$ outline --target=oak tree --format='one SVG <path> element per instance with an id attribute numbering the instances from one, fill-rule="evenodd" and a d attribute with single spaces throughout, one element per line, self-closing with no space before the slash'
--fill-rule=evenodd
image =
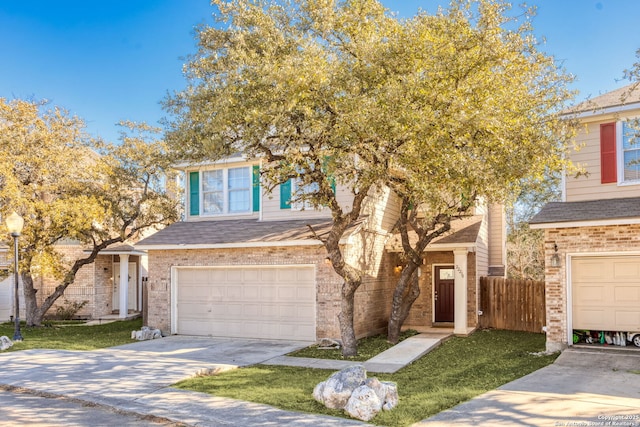
<path id="1" fill-rule="evenodd" d="M 167 163 L 162 142 L 153 140 L 150 133 L 156 134 L 160 132 L 144 125 L 124 124 L 130 132 L 124 133 L 121 144 L 109 144 L 91 139 L 85 134 L 83 122 L 60 108 L 50 106 L 45 102 L 17 100 L 8 101 L 0 98 L 0 181 L 0 214 L 4 217 L 14 211 L 24 217 L 24 229 L 19 241 L 20 259 L 19 271 L 24 290 L 27 325 L 39 327 L 45 314 L 74 282 L 77 273 L 84 266 L 93 263 L 100 251 L 113 244 L 127 241 L 148 228 L 161 226 L 175 221 L 178 216 L 176 199 L 167 193 L 164 179 Z M 56 281 L 57 285 L 51 294 L 37 297 L 33 280 L 38 277 L 46 277 Z M 78 259 L 66 259 L 61 252 L 61 244 L 82 244 L 86 250 Z M 7 233 L 2 233 L 2 239 L 8 239 Z"/>
<path id="2" fill-rule="evenodd" d="M 350 225 L 360 217 L 366 196 L 375 188 L 390 187 L 403 201 L 396 229 L 402 237 L 404 268 L 395 290 L 389 328 L 389 340 L 394 342 L 418 291 L 416 272 L 427 244 L 449 230 L 451 221 L 467 214 L 478 200 L 501 201 L 508 197 L 524 176 L 540 176 L 545 168 L 559 169 L 571 131 L 566 122 L 558 120 L 556 113 L 571 94 L 564 86 L 570 79 L 555 66 L 554 60 L 537 50 L 526 11 L 521 24 L 509 16 L 506 2 L 453 0 L 449 8 L 432 15 L 422 11 L 412 18 L 400 19 L 375 0 L 304 0 L 273 2 L 258 0 L 215 0 L 217 24 L 200 27 L 197 33 L 198 49 L 185 66 L 188 88 L 166 99 L 166 108 L 173 115 L 167 139 L 177 154 L 190 161 L 214 160 L 239 152 L 250 158 L 264 158 L 263 181 L 271 188 L 292 178 L 300 180 L 308 191 L 295 194 L 294 199 L 330 208 L 333 220 L 331 231 L 323 242 L 335 271 L 344 279 L 339 319 L 345 357 L 357 352 L 353 322 L 355 292 L 362 282 L 363 271 L 346 263 L 339 241 Z M 332 189 L 333 181 L 349 189 L 352 198 L 347 209 L 339 204 Z M 417 232 L 417 242 L 408 236 Z"/>

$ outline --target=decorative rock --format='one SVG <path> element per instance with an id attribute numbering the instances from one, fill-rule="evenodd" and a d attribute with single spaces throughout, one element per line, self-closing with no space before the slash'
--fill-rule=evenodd
<path id="1" fill-rule="evenodd" d="M 387 411 L 393 409 L 398 405 L 399 399 L 397 384 L 394 382 L 388 382 L 384 381 L 381 383 L 385 386 L 386 390 L 385 399 L 384 397 L 382 409 Z"/>
<path id="2" fill-rule="evenodd" d="M 0 351 L 4 351 L 13 346 L 13 342 L 6 336 L 1 336 L 0 339 Z"/>
<path id="3" fill-rule="evenodd" d="M 366 376 L 366 371 L 363 365 L 354 365 L 332 374 L 325 382 L 322 392 L 322 401 L 326 407 L 333 409 L 340 409 L 344 408 L 351 395 L 354 390 L 364 383 Z"/>
<path id="4" fill-rule="evenodd" d="M 381 401 L 376 393 L 376 391 L 366 385 L 362 385 L 354 390 L 349 399 L 344 409 L 352 417 L 365 421 L 369 421 L 379 413 L 383 406 Z"/>
<path id="5" fill-rule="evenodd" d="M 337 349 L 341 348 L 341 343 L 338 341 L 332 339 L 326 338 L 322 338 L 317 344 L 319 349 Z"/>
<path id="6" fill-rule="evenodd" d="M 366 378 L 366 371 L 362 365 L 354 365 L 334 373 L 326 380 L 316 385 L 313 391 L 313 398 L 331 409 L 343 409 L 352 417 L 365 421 L 369 421 L 383 409 L 390 410 L 397 406 L 399 397 L 396 383 L 392 382 L 380 381 L 376 377 Z"/>
<path id="7" fill-rule="evenodd" d="M 397 388 L 397 384 L 393 382 L 384 381 L 380 381 L 375 377 L 367 378 L 364 385 L 370 387 L 376 394 L 380 400 L 383 404 L 382 409 L 386 410 L 390 410 L 397 406 L 399 398 Z"/>
<path id="8" fill-rule="evenodd" d="M 364 383 L 367 387 L 371 388 L 376 394 L 381 402 L 385 402 L 386 392 L 386 386 L 380 381 L 375 377 L 367 378 Z"/>
<path id="9" fill-rule="evenodd" d="M 152 329 L 147 326 L 143 326 L 140 331 L 132 331 L 131 335 L 131 339 L 142 340 L 149 340 L 163 337 L 159 329 Z"/>

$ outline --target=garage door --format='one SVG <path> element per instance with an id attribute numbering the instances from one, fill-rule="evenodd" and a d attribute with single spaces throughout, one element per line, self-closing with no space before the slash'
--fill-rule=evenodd
<path id="1" fill-rule="evenodd" d="M 572 259 L 571 265 L 573 328 L 578 329 L 609 331 L 634 331 L 640 329 L 640 256 L 620 256 L 618 257 L 577 257 Z"/>
<path id="2" fill-rule="evenodd" d="M 316 339 L 315 302 L 316 291 L 314 267 L 302 266 L 274 267 L 263 267 L 247 266 L 243 267 L 179 268 L 176 272 L 175 332 L 179 334 L 268 339 L 286 339 L 314 341 Z"/>

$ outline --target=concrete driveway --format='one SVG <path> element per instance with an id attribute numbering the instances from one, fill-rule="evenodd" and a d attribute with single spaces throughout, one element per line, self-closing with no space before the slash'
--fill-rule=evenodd
<path id="1" fill-rule="evenodd" d="M 555 363 L 471 400 L 416 424 L 417 426 L 533 426 L 640 426 L 640 350 L 590 349 L 572 348 L 563 352 Z"/>
<path id="2" fill-rule="evenodd" d="M 280 341 L 250 340 L 181 336 L 170 336 L 160 339 L 140 342 L 94 351 L 34 350 L 0 354 L 0 364 L 2 371 L 0 382 L 5 385 L 20 387 L 82 399 L 100 399 L 102 403 L 119 402 L 124 399 L 130 401 L 155 392 L 183 379 L 202 373 L 232 369 L 236 367 L 256 364 L 305 346 L 310 343 Z"/>
<path id="3" fill-rule="evenodd" d="M 293 426 L 321 425 L 326 426 L 361 425 L 361 423 L 338 418 L 284 411 L 268 406 L 171 388 L 173 383 L 202 372 L 209 372 L 260 363 L 311 344 L 304 342 L 230 339 L 182 336 L 170 336 L 158 340 L 144 341 L 97 351 L 32 350 L 0 354 L 0 389 L 11 391 L 15 388 L 40 397 L 53 398 L 62 396 L 73 401 L 95 404 L 132 414 L 151 415 L 187 425 L 210 426 L 224 426 L 235 425 L 258 426 L 288 425 Z"/>

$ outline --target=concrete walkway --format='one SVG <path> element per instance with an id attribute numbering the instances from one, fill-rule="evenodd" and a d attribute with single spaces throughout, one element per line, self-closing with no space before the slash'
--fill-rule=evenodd
<path id="1" fill-rule="evenodd" d="M 373 373 L 394 373 L 421 357 L 441 344 L 446 339 L 452 335 L 449 333 L 422 333 L 408 338 L 396 345 L 372 358 L 364 362 L 357 362 L 340 360 L 309 358 L 285 356 L 280 356 L 267 360 L 262 364 L 270 365 L 291 366 L 333 370 L 340 370 L 358 363 L 362 363 L 367 371 Z"/>

